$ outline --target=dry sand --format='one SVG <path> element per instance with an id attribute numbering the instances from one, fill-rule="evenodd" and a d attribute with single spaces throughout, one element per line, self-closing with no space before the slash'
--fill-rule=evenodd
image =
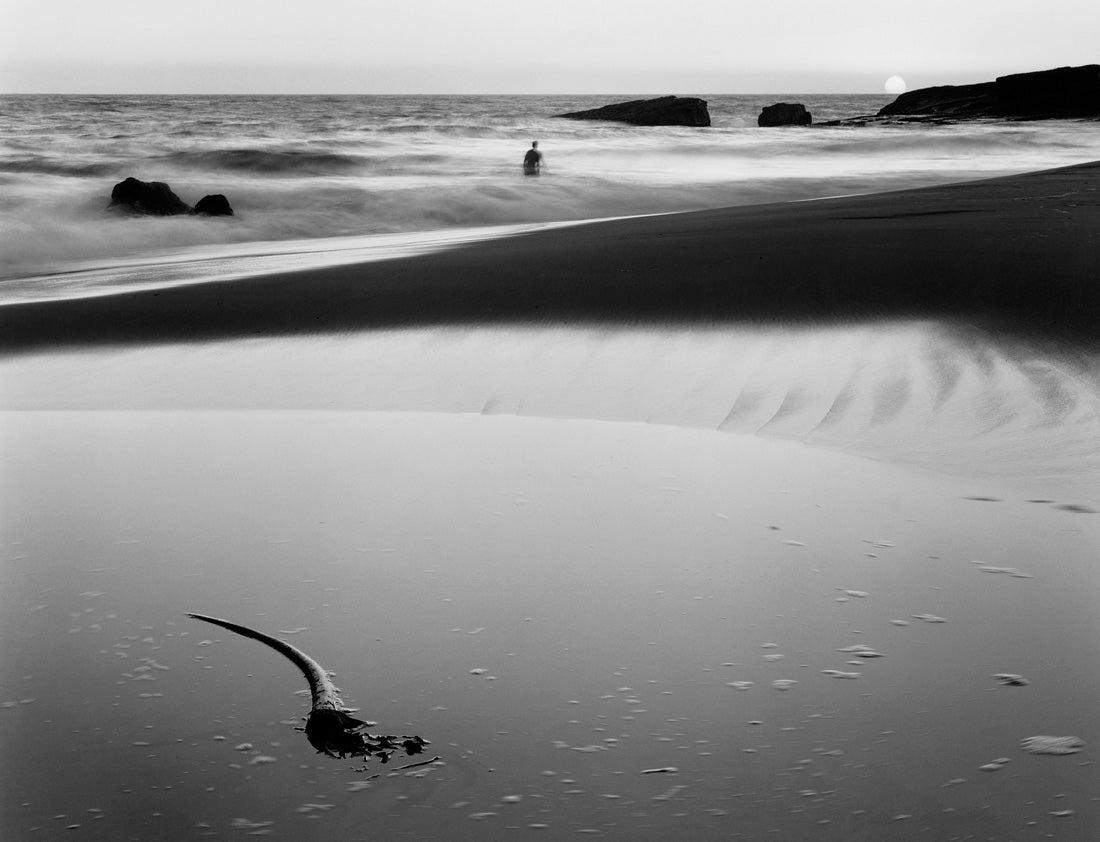
<path id="1" fill-rule="evenodd" d="M 901 194 L 612 222 L 536 234 L 408 260 L 130 296 L 1 308 L 0 413 L 4 552 L 1 600 L 0 836 L 59 835 L 66 827 L 103 839 L 266 833 L 301 840 L 392 836 L 479 840 L 528 831 L 552 838 L 933 839 L 1090 838 L 1099 825 L 1097 695 L 1100 401 L 1091 328 L 1100 213 L 1094 165 L 1029 176 Z M 387 732 L 421 732 L 446 764 L 370 781 L 353 764 L 316 756 L 292 726 L 305 710 L 300 676 L 263 647 L 188 624 L 189 609 L 279 633 L 335 670 L 344 695 Z M 1038 736 L 1082 738 L 1085 748 L 1069 756 L 1030 755 L 1020 742 Z M 1004 686 L 1001 674 L 1026 675 L 1027 686 Z"/>

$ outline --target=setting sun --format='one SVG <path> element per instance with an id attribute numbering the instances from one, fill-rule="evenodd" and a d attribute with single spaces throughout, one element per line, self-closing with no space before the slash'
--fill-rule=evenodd
<path id="1" fill-rule="evenodd" d="M 884 88 L 886 93 L 893 94 L 900 94 L 905 92 L 907 87 L 905 81 L 901 76 L 893 75 L 886 80 Z"/>

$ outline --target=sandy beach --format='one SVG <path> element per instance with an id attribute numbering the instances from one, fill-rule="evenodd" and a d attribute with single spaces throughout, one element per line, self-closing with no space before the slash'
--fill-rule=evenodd
<path id="1" fill-rule="evenodd" d="M 1097 783 L 1100 502 L 1100 395 L 1095 328 L 1100 250 L 1100 163 L 924 190 L 626 219 L 560 228 L 389 261 L 96 298 L 0 306 L 0 459 L 3 469 L 0 736 L 4 798 L 0 836 L 91 839 L 271 836 L 290 839 L 596 837 L 619 839 L 1088 839 L 1100 824 Z M 187 610 L 220 616 L 285 637 L 335 671 L 346 698 L 389 733 L 421 733 L 441 762 L 404 773 L 316 755 L 294 727 L 306 711 L 302 678 L 269 650 L 185 618 Z M 1085 744 L 1072 755 L 1031 754 L 1021 742 L 1033 736 L 1075 736 Z"/>
<path id="2" fill-rule="evenodd" d="M 869 318 L 937 318 L 1040 334 L 1080 334 L 1090 339 L 1097 293 L 1093 278 L 1100 256 L 1100 162 L 1035 173 L 948 186 L 864 196 L 627 219 L 533 233 L 406 259 L 302 273 L 266 276 L 217 286 L 184 286 L 152 292 L 0 308 L 0 346 L 10 351 L 57 345 L 107 344 L 342 331 L 371 327 L 512 322 L 705 322 L 748 319 L 812 322 Z"/>

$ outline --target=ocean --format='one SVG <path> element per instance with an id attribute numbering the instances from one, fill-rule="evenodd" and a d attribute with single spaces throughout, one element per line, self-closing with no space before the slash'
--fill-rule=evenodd
<path id="1" fill-rule="evenodd" d="M 97 294 L 131 288 L 224 279 L 280 267 L 366 260 L 559 222 L 806 199 L 896 189 L 1029 171 L 1100 158 L 1100 140 L 1093 124 L 1083 121 L 767 129 L 755 126 L 762 106 L 780 100 L 804 102 L 818 122 L 875 113 L 890 98 L 870 95 L 706 96 L 713 123 L 710 128 L 648 128 L 555 118 L 557 114 L 626 98 L 606 96 L 3 96 L 0 102 L 0 302 Z M 128 177 L 166 182 L 190 205 L 206 194 L 223 193 L 235 210 L 234 218 L 121 218 L 105 212 L 114 184 Z M 539 140 L 547 166 L 539 179 L 524 178 L 519 164 L 531 140 Z"/>

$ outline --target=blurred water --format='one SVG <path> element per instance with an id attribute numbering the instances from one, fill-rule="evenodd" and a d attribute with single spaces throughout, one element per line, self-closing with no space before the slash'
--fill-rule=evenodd
<path id="1" fill-rule="evenodd" d="M 9 96 L 0 98 L 0 181 L 6 200 L 0 208 L 0 279 L 26 278 L 88 268 L 110 268 L 126 261 L 177 260 L 199 248 L 235 243 L 232 254 L 270 253 L 273 242 L 571 220 L 800 199 L 908 187 L 1078 163 L 1100 157 L 1100 145 L 1093 124 L 1069 121 L 928 126 L 821 127 L 805 130 L 757 128 L 755 117 L 775 96 L 708 96 L 712 128 L 652 128 L 556 119 L 553 114 L 613 102 L 617 97 L 378 97 L 161 97 Z M 191 205 L 207 193 L 225 193 L 237 213 L 233 218 L 120 219 L 103 213 L 113 185 L 128 176 L 166 182 Z M 783 96 L 805 102 L 817 120 L 874 113 L 886 99 L 864 96 Z M 542 178 L 524 179 L 517 164 L 531 139 L 539 139 L 548 164 Z"/>

